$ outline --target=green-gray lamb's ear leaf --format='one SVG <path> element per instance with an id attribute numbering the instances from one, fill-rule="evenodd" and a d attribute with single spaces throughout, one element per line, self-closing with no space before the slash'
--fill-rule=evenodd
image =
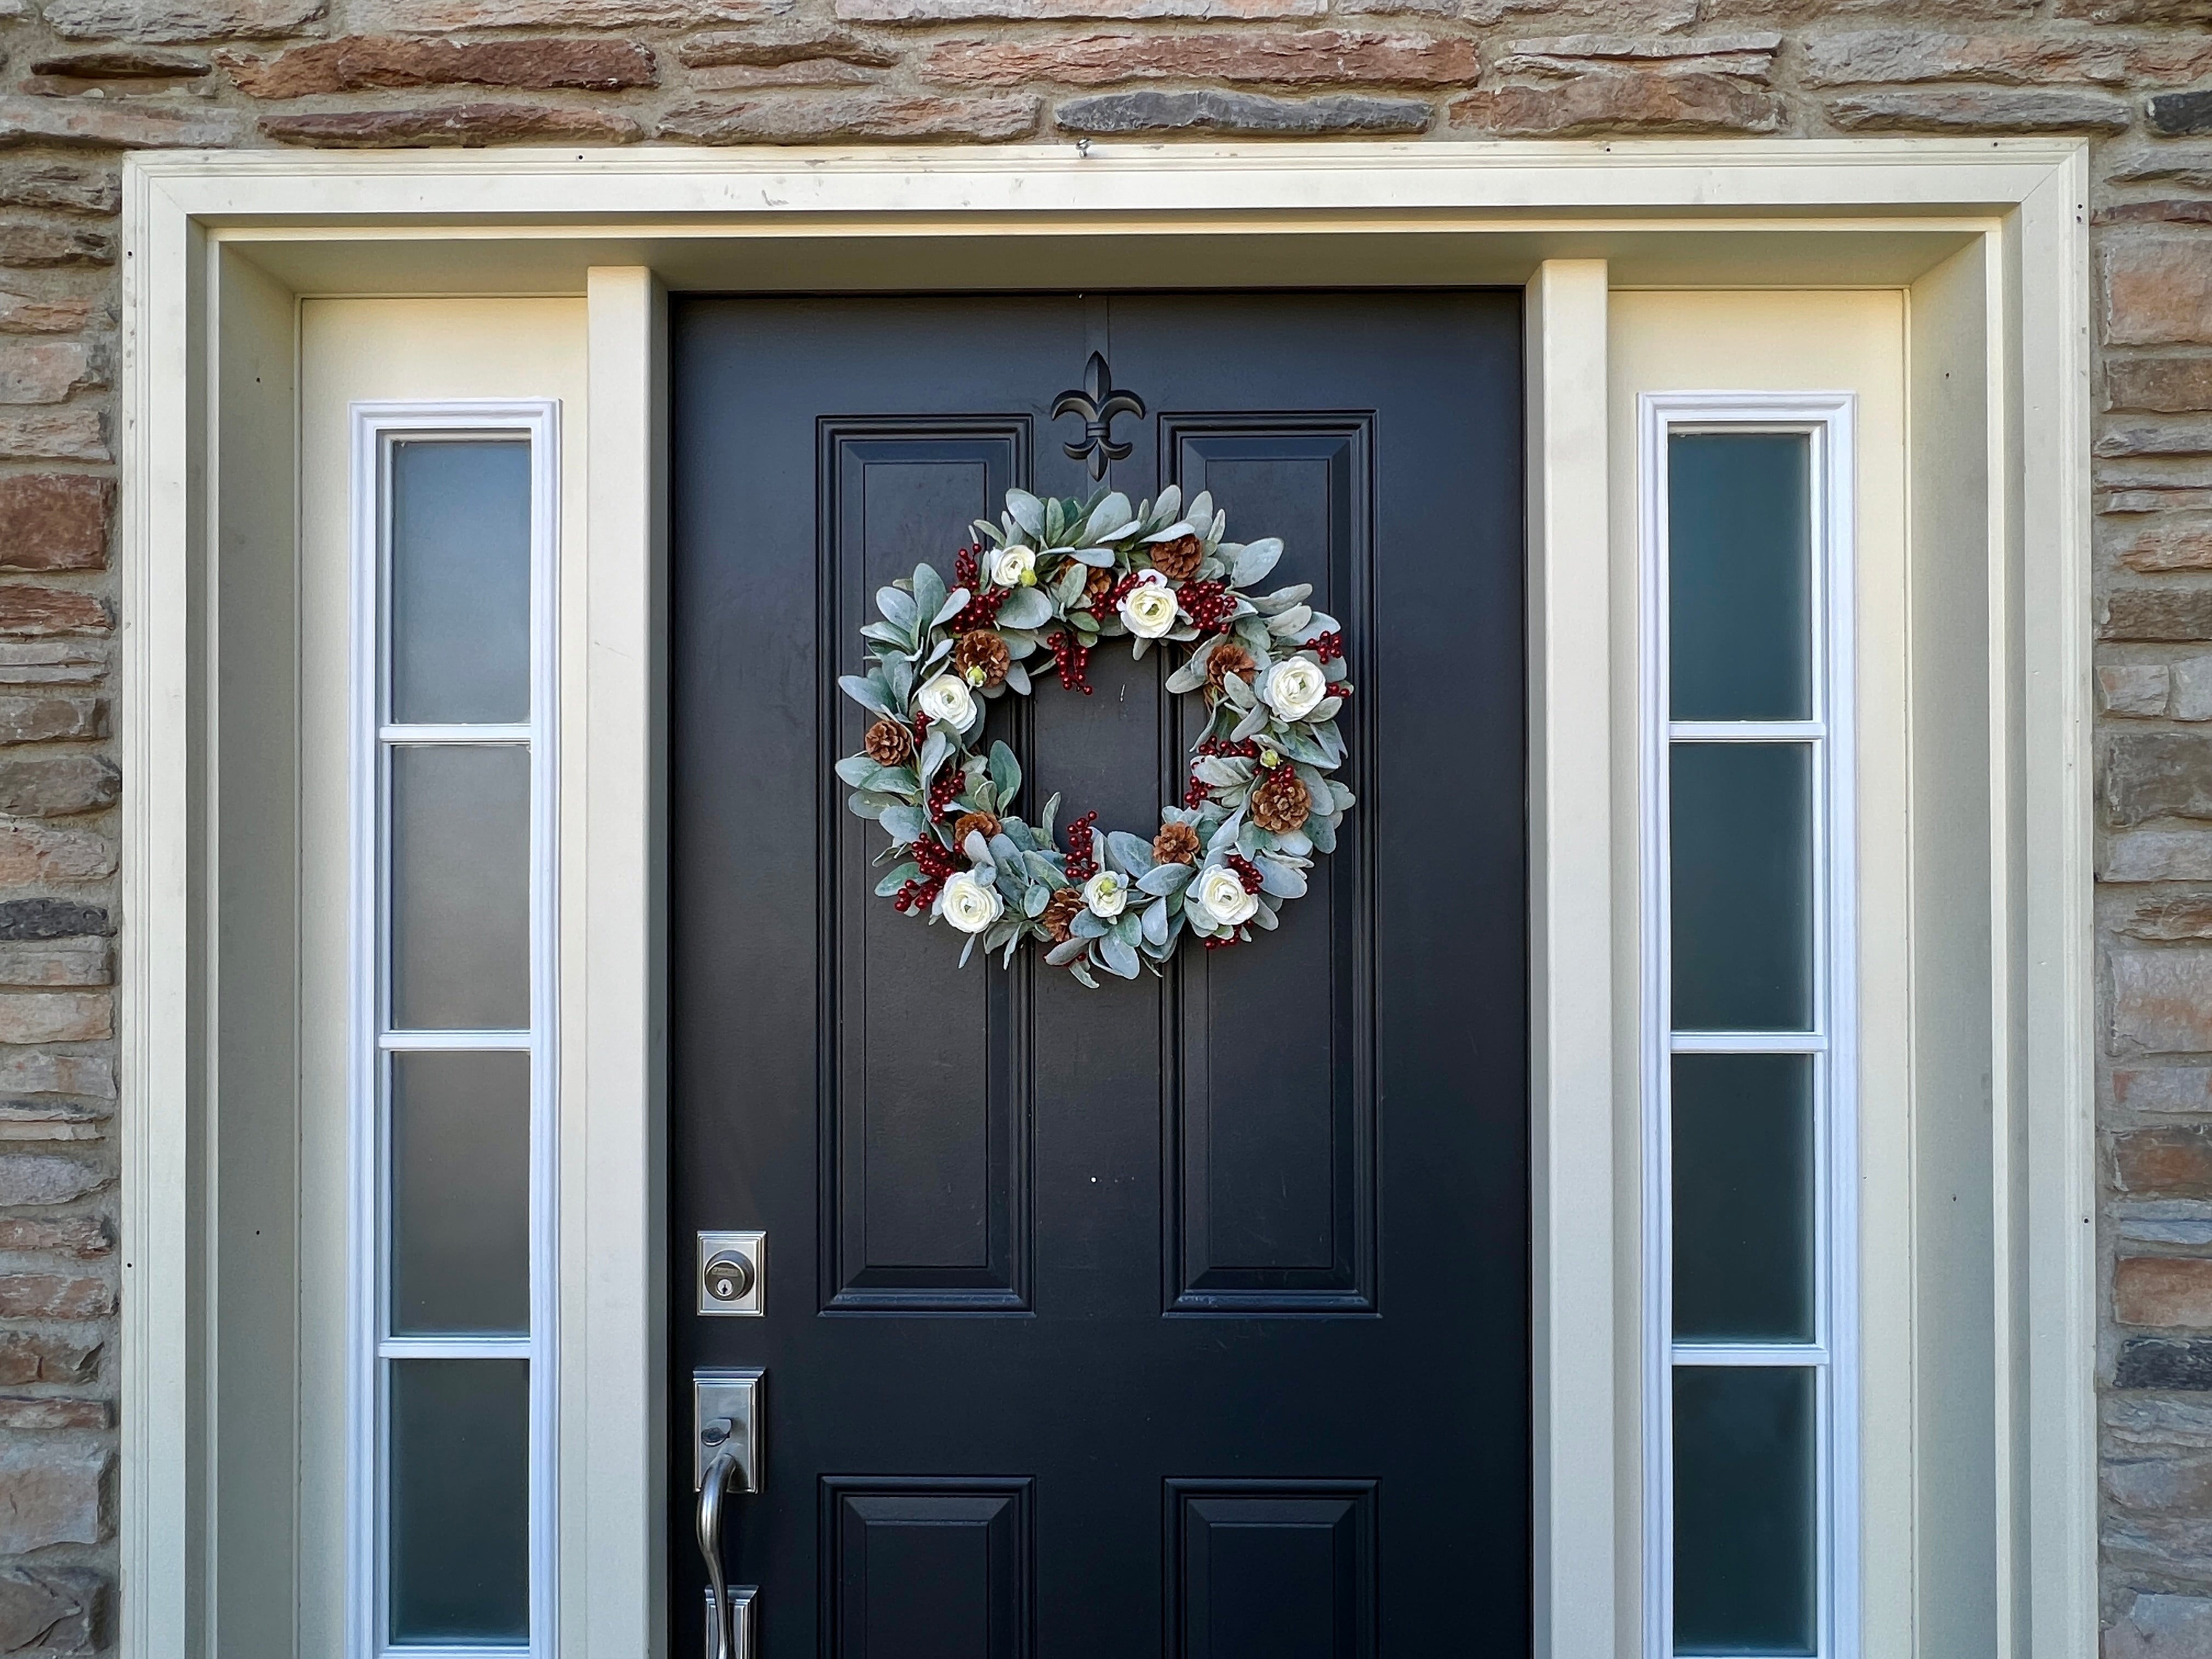
<path id="1" fill-rule="evenodd" d="M 861 754 L 842 758 L 836 764 L 835 769 L 841 781 L 856 788 L 861 786 L 880 768 L 870 756 Z"/>
<path id="2" fill-rule="evenodd" d="M 1101 568 L 1110 568 L 1115 563 L 1116 556 L 1111 548 L 1099 547 L 1087 547 L 1071 550 L 1072 557 L 1087 566 Z"/>
<path id="3" fill-rule="evenodd" d="M 888 647 L 901 653 L 910 652 L 914 645 L 909 631 L 886 621 L 872 621 L 863 624 L 860 631 L 864 637 Z"/>
<path id="4" fill-rule="evenodd" d="M 894 586 L 887 586 L 878 590 L 875 598 L 880 612 L 888 622 L 903 631 L 910 641 L 919 611 L 916 601 L 911 594 Z"/>
<path id="5" fill-rule="evenodd" d="M 1110 854 L 1123 871 L 1133 878 L 1139 878 L 1153 867 L 1155 862 L 1149 843 L 1129 832 L 1116 830 L 1108 833 L 1106 839 Z"/>
<path id="6" fill-rule="evenodd" d="M 1273 931 L 1279 925 L 1276 913 L 1263 903 L 1249 920 L 1249 925 L 1265 930 Z"/>
<path id="7" fill-rule="evenodd" d="M 1309 817 L 1303 828 L 1310 839 L 1316 851 L 1326 854 L 1334 852 L 1336 845 L 1335 829 L 1328 818 L 1316 815 Z"/>
<path id="8" fill-rule="evenodd" d="M 1237 551 L 1229 566 L 1230 579 L 1233 586 L 1249 588 L 1266 578 L 1279 560 L 1285 549 L 1281 538 L 1270 537 L 1246 544 Z"/>
<path id="9" fill-rule="evenodd" d="M 1070 921 L 1071 933 L 1073 937 L 1088 939 L 1102 937 L 1109 932 L 1109 924 L 1093 912 L 1086 908 L 1078 912 Z"/>
<path id="10" fill-rule="evenodd" d="M 951 621 L 966 608 L 971 599 L 970 592 L 964 586 L 954 590 L 946 597 L 932 620 L 932 627 L 942 626 Z"/>
<path id="11" fill-rule="evenodd" d="M 1069 962 L 1068 968 L 1071 975 L 1085 987 L 1093 989 L 1098 988 L 1098 983 L 1090 974 L 1082 959 Z"/>
<path id="12" fill-rule="evenodd" d="M 1264 705 L 1256 705 L 1247 711 L 1232 731 L 1231 740 L 1239 742 L 1253 736 L 1267 724 L 1271 717 L 1271 711 Z"/>
<path id="13" fill-rule="evenodd" d="M 1151 504 L 1147 520 L 1163 525 L 1175 522 L 1182 514 L 1182 494 L 1178 485 L 1169 484 Z"/>
<path id="14" fill-rule="evenodd" d="M 988 770 L 1002 802 L 1001 811 L 1015 799 L 1023 778 L 1022 769 L 1012 750 L 1002 741 L 993 741 L 988 757 Z"/>
<path id="15" fill-rule="evenodd" d="M 909 767 L 878 767 L 860 786 L 872 792 L 910 796 L 919 793 L 921 787 L 917 776 Z"/>
<path id="16" fill-rule="evenodd" d="M 880 714 L 897 719 L 902 712 L 892 703 L 886 684 L 878 678 L 847 675 L 839 677 L 838 684 L 841 690 L 863 707 Z"/>
<path id="17" fill-rule="evenodd" d="M 1167 941 L 1169 932 L 1167 899 L 1164 896 L 1157 899 L 1143 911 L 1141 921 L 1142 931 L 1146 940 L 1155 945 L 1164 945 Z"/>
<path id="18" fill-rule="evenodd" d="M 947 593 L 943 580 L 932 566 L 918 565 L 914 574 L 913 589 L 918 616 L 935 617 L 944 607 Z"/>
<path id="19" fill-rule="evenodd" d="M 925 785 L 933 778 L 945 759 L 951 747 L 950 740 L 941 728 L 933 727 L 924 743 L 919 759 L 919 779 Z"/>
<path id="20" fill-rule="evenodd" d="M 993 860 L 1007 878 L 1014 882 L 1026 884 L 1027 878 L 1021 851 L 1011 837 L 1002 832 L 989 838 L 989 845 Z"/>
<path id="21" fill-rule="evenodd" d="M 1053 619 L 1052 599 L 1042 589 L 1033 587 L 1021 587 L 1012 590 L 997 615 L 1000 627 L 1013 629 L 1033 629 L 1042 627 Z"/>
<path id="22" fill-rule="evenodd" d="M 881 818 L 883 827 L 894 841 L 907 845 L 919 840 L 927 832 L 927 821 L 922 808 L 902 802 L 883 808 Z"/>
<path id="23" fill-rule="evenodd" d="M 1112 539 L 1115 532 L 1128 527 L 1134 515 L 1127 496 L 1118 491 L 1107 494 L 1096 504 L 1075 539 L 1094 544 Z"/>
<path id="24" fill-rule="evenodd" d="M 1036 827 L 1041 841 L 1048 847 L 1053 843 L 1056 816 L 1061 797 L 1056 791 L 1046 801 Z"/>
<path id="25" fill-rule="evenodd" d="M 1277 850 L 1289 855 L 1304 858 L 1311 851 L 1311 841 L 1301 830 L 1279 834 L 1276 836 Z"/>
<path id="26" fill-rule="evenodd" d="M 964 968 L 975 947 L 977 936 L 971 934 L 967 937 L 957 965 L 961 968 Z"/>
<path id="27" fill-rule="evenodd" d="M 988 813 L 994 813 L 1000 809 L 996 789 L 989 781 L 986 781 L 973 787 L 975 810 Z"/>
<path id="28" fill-rule="evenodd" d="M 1297 898 L 1304 896 L 1307 890 L 1307 880 L 1303 872 L 1290 865 L 1262 854 L 1255 861 L 1261 873 L 1262 891 L 1281 898 Z"/>
<path id="29" fill-rule="evenodd" d="M 1184 864 L 1160 864 L 1144 872 L 1136 884 L 1139 890 L 1146 893 L 1164 896 L 1178 891 L 1188 883 L 1194 872 L 1194 866 Z"/>
<path id="30" fill-rule="evenodd" d="M 848 796 L 848 809 L 857 816 L 870 820 L 878 819 L 884 806 L 893 803 L 893 799 L 863 790 L 856 791 Z"/>
<path id="31" fill-rule="evenodd" d="M 1027 491 L 1016 488 L 1008 490 L 1006 499 L 1006 511 L 1024 532 L 1039 540 L 1046 539 L 1046 512 L 1044 503 L 1037 497 Z"/>
<path id="32" fill-rule="evenodd" d="M 1046 954 L 1045 959 L 1049 965 L 1065 966 L 1085 953 L 1087 947 L 1087 941 L 1074 937 L 1055 945 Z"/>
<path id="33" fill-rule="evenodd" d="M 961 848 L 974 866 L 990 866 L 992 860 L 989 848 L 980 831 L 970 830 Z"/>
<path id="34" fill-rule="evenodd" d="M 1027 918 L 1033 919 L 1040 915 L 1050 902 L 1051 888 L 1044 883 L 1039 882 L 1030 886 L 1025 893 L 1023 908 Z"/>
<path id="35" fill-rule="evenodd" d="M 1185 694 L 1194 690 L 1206 683 L 1205 659 L 1202 654 L 1194 653 L 1192 658 L 1170 674 L 1165 683 L 1165 690 L 1172 694 Z"/>
<path id="36" fill-rule="evenodd" d="M 1348 810 L 1356 804 L 1357 798 L 1352 790 L 1331 779 L 1328 783 L 1328 790 L 1335 811 L 1340 812 Z"/>
<path id="37" fill-rule="evenodd" d="M 1193 498 L 1182 516 L 1189 520 L 1194 531 L 1203 538 L 1206 534 L 1213 514 L 1213 501 L 1209 491 L 1202 491 Z"/>
<path id="38" fill-rule="evenodd" d="M 915 675 L 911 659 L 902 655 L 892 657 L 884 664 L 884 676 L 894 702 L 902 708 L 912 694 Z"/>
<path id="39" fill-rule="evenodd" d="M 1024 857 L 1025 868 L 1031 878 L 1048 889 L 1055 889 L 1066 884 L 1066 874 L 1042 853 L 1029 851 Z"/>
<path id="40" fill-rule="evenodd" d="M 1134 948 L 1119 938 L 1109 935 L 1097 941 L 1097 954 L 1101 964 L 1109 971 L 1126 980 L 1135 980 L 1141 968 Z"/>
<path id="41" fill-rule="evenodd" d="M 1082 593 L 1086 580 L 1086 568 L 1079 558 L 1072 558 L 1065 568 L 1049 584 L 1051 594 L 1059 605 L 1064 607 Z"/>
<path id="42" fill-rule="evenodd" d="M 919 866 L 908 860 L 896 866 L 880 879 L 874 890 L 878 896 L 890 896 L 895 895 L 907 881 L 918 879 L 921 874 Z"/>
<path id="43" fill-rule="evenodd" d="M 1011 690 L 1018 695 L 1030 695 L 1033 689 L 1030 677 L 1027 669 L 1021 662 L 1010 663 L 1005 684 Z"/>

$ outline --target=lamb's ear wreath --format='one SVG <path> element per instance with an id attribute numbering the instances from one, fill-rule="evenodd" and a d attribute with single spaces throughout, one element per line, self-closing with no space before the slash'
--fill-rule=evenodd
<path id="1" fill-rule="evenodd" d="M 841 678 L 840 687 L 873 716 L 860 752 L 836 763 L 854 812 L 883 825 L 892 866 L 875 888 L 900 911 L 943 918 L 967 937 L 963 965 L 979 940 L 1006 965 L 1025 939 L 1043 944 L 1047 960 L 1095 988 L 1094 968 L 1128 980 L 1167 961 L 1187 929 L 1212 950 L 1250 940 L 1253 928 L 1273 929 L 1282 902 L 1304 894 L 1314 854 L 1331 852 L 1353 794 L 1332 777 L 1346 752 L 1335 718 L 1352 692 L 1340 623 L 1309 606 L 1310 584 L 1255 592 L 1283 553 L 1279 538 L 1225 542 L 1225 517 L 1202 492 L 1186 506 L 1173 485 L 1137 508 L 1121 493 L 1051 501 L 1010 489 L 1001 524 L 975 523 L 977 543 L 958 552 L 951 588 L 929 564 L 876 594 L 882 617 L 862 627 L 874 660 L 865 674 Z M 1087 696 L 1087 657 L 1100 639 L 1124 636 L 1139 659 L 1156 640 L 1187 648 L 1166 688 L 1202 698 L 1207 716 L 1190 764 L 1188 792 L 1150 835 L 1097 830 L 1095 811 L 1068 824 L 1065 852 L 1055 840 L 1056 795 L 1031 823 L 1014 812 L 1023 769 L 1003 741 L 980 751 L 985 702 L 1009 691 L 1025 696 L 1047 669 Z"/>

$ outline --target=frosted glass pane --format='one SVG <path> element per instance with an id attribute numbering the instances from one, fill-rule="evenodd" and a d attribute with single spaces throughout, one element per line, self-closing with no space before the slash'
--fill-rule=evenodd
<path id="1" fill-rule="evenodd" d="M 428 1359 L 390 1361 L 391 1635 L 398 1644 L 468 1641 L 525 1642 L 528 1634 L 528 1361 Z"/>
<path id="2" fill-rule="evenodd" d="M 526 1053 L 398 1053 L 392 1060 L 392 1320 L 397 1335 L 461 1333 L 527 1334 L 530 1317 L 529 1231 L 530 1058 Z"/>
<path id="3" fill-rule="evenodd" d="M 1668 558 L 1672 717 L 1678 720 L 1805 719 L 1811 715 L 1810 438 L 1803 434 L 1729 433 L 1675 435 L 1668 443 Z"/>
<path id="4" fill-rule="evenodd" d="M 392 446 L 390 570 L 392 719 L 403 723 L 523 722 L 530 719 L 530 445 L 526 441 L 398 441 Z"/>
<path id="5" fill-rule="evenodd" d="M 1814 1268 L 1813 1060 L 1803 1054 L 1678 1054 L 1672 1060 L 1672 1127 L 1674 1219 L 1674 1328 L 1678 1340 L 1812 1340 Z"/>
<path id="6" fill-rule="evenodd" d="M 1812 1370 L 1790 1367 L 1678 1367 L 1674 1372 L 1675 1524 L 1674 1645 L 1677 1652 L 1698 1655 L 1807 1655 L 1814 1651 L 1816 1614 L 1815 1548 L 1815 1382 Z"/>
<path id="7" fill-rule="evenodd" d="M 528 941 L 530 756 L 520 746 L 398 747 L 392 751 L 391 907 L 393 1024 L 403 1029 L 526 1029 L 529 1024 Z"/>
<path id="8" fill-rule="evenodd" d="M 1678 744 L 1672 746 L 1671 878 L 1673 1024 L 1675 1030 L 1809 1030 L 1813 1001 L 1812 778 L 1810 747 L 1803 744 Z"/>

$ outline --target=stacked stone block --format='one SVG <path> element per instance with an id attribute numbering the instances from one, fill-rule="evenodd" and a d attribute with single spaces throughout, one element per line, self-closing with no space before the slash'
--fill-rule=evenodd
<path id="1" fill-rule="evenodd" d="M 0 0 L 0 1654 L 88 1655 L 112 1644 L 116 1159 L 112 943 L 119 776 L 109 734 L 118 156 L 140 147 L 1054 142 L 1085 137 L 1423 137 L 1511 139 L 1622 135 L 2071 134 L 2094 139 L 2094 236 L 2100 315 L 2094 466 L 2099 585 L 2101 1226 L 2106 1317 L 2101 1344 L 2105 1659 L 2206 1659 L 2212 1655 L 2212 0 Z"/>

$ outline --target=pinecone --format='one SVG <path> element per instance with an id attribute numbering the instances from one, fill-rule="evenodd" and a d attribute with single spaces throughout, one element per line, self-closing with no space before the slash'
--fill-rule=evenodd
<path id="1" fill-rule="evenodd" d="M 1116 584 L 1115 573 L 1112 568 L 1088 567 L 1085 585 L 1085 600 L 1094 615 L 1103 614 L 1104 599 Z"/>
<path id="2" fill-rule="evenodd" d="M 1039 923 L 1055 943 L 1066 943 L 1070 937 L 1070 927 L 1073 919 L 1086 908 L 1081 890 L 1072 886 L 1054 890 L 1038 918 Z"/>
<path id="3" fill-rule="evenodd" d="M 867 756 L 879 765 L 888 767 L 902 765 L 913 757 L 915 746 L 913 734 L 903 723 L 886 718 L 876 720 L 868 729 L 863 739 L 863 748 Z"/>
<path id="4" fill-rule="evenodd" d="M 972 832 L 981 833 L 987 843 L 1000 832 L 1002 826 L 999 817 L 988 812 L 971 811 L 962 815 L 952 826 L 953 845 L 963 849 L 969 835 Z"/>
<path id="5" fill-rule="evenodd" d="M 1194 575 L 1205 556 L 1204 544 L 1197 536 L 1187 534 L 1168 542 L 1154 544 L 1149 549 L 1152 565 L 1171 581 L 1182 581 Z"/>
<path id="6" fill-rule="evenodd" d="M 1164 825 L 1152 844 L 1154 859 L 1161 864 L 1191 864 L 1202 849 L 1202 842 L 1196 830 L 1187 823 L 1171 823 Z"/>
<path id="7" fill-rule="evenodd" d="M 1009 647 L 1002 635 L 985 629 L 963 634 L 956 643 L 951 658 L 953 668 L 970 684 L 983 689 L 994 689 L 1005 683 L 1012 659 Z"/>
<path id="8" fill-rule="evenodd" d="M 1217 702 L 1221 698 L 1225 680 L 1232 673 L 1250 684 L 1256 674 L 1256 660 L 1247 649 L 1232 642 L 1224 641 L 1216 646 L 1207 658 L 1206 672 L 1210 702 Z"/>
<path id="9" fill-rule="evenodd" d="M 1308 787 L 1291 766 L 1285 765 L 1264 772 L 1251 795 L 1251 821 L 1272 833 L 1282 834 L 1297 830 L 1310 815 L 1311 801 Z"/>

